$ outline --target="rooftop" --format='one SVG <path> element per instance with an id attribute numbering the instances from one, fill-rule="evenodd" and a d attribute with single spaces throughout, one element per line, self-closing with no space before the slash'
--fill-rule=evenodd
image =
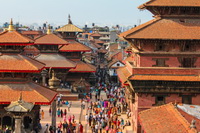
<path id="1" fill-rule="evenodd" d="M 83 52 L 81 51 L 86 52 L 90 52 L 91 50 L 92 49 L 87 46 L 76 41 L 67 41 L 69 42 L 68 45 L 66 45 L 60 46 L 60 47 L 59 51 L 64 52 Z"/>
<path id="2" fill-rule="evenodd" d="M 59 54 L 53 54 L 55 53 L 47 54 L 41 53 L 43 54 L 41 54 L 37 56 L 36 57 L 35 59 L 46 64 L 45 68 L 58 68 L 62 69 L 61 68 L 65 69 L 74 68 L 76 67 L 76 63 L 70 60 Z"/>
<path id="3" fill-rule="evenodd" d="M 51 90 L 48 88 L 44 87 L 32 82 L 24 82 L 20 83 L 16 82 L 9 83 L 1 82 L 0 85 L 1 90 L 0 97 L 0 104 L 9 104 L 13 101 L 17 101 L 21 94 L 22 93 L 24 101 L 32 103 L 36 105 L 47 105 L 51 104 L 52 100 L 56 97 L 57 93 L 56 92 Z"/>
<path id="4" fill-rule="evenodd" d="M 46 34 L 41 36 L 37 38 L 36 38 L 34 43 L 37 44 L 43 44 L 58 45 L 64 45 L 69 43 L 67 41 L 52 33 L 53 34 Z"/>
<path id="5" fill-rule="evenodd" d="M 76 61 L 77 65 L 75 69 L 70 69 L 69 72 L 84 72 L 82 73 L 86 72 L 87 73 L 96 72 L 96 67 L 90 64 L 82 62 L 83 61 Z"/>
<path id="6" fill-rule="evenodd" d="M 22 55 L 16 54 L 3 54 L 1 55 L 0 56 L 0 72 L 40 72 L 45 66 L 46 65 L 38 61 L 28 57 Z"/>
<path id="7" fill-rule="evenodd" d="M 193 128 L 190 128 L 190 124 L 180 113 L 174 106 L 172 103 L 170 103 L 168 104 L 156 107 L 139 112 L 139 120 L 145 133 L 184 133 L 197 133 L 197 130 Z"/>
<path id="8" fill-rule="evenodd" d="M 126 39 L 155 39 L 170 40 L 168 39 L 175 40 L 199 40 L 200 32 L 200 26 L 199 19 L 162 19 L 158 17 L 148 22 L 133 28 L 127 31 L 120 34 L 119 36 Z"/>
<path id="9" fill-rule="evenodd" d="M 145 7 L 156 6 L 166 6 L 170 7 L 168 6 L 179 7 L 200 7 L 200 1 L 198 0 L 151 0 L 147 2 L 138 7 L 140 9 L 144 9 Z"/>

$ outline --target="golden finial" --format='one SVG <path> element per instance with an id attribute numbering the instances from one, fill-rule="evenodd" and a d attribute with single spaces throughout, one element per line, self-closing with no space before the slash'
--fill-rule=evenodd
<path id="1" fill-rule="evenodd" d="M 50 24 L 48 25 L 47 34 L 51 34 L 52 33 L 51 30 Z"/>
<path id="2" fill-rule="evenodd" d="M 12 17 L 10 23 L 10 24 L 8 28 L 8 31 L 14 31 L 15 30 L 13 24 Z"/>

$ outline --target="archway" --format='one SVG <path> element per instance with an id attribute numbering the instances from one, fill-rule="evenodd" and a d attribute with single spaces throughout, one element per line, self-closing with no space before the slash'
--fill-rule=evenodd
<path id="1" fill-rule="evenodd" d="M 2 126 L 5 127 L 7 126 L 10 127 L 12 126 L 12 118 L 9 116 L 4 116 L 2 120 Z"/>
<path id="2" fill-rule="evenodd" d="M 32 118 L 28 117 L 30 116 L 25 116 L 23 120 L 24 129 L 33 128 L 31 127 L 30 127 L 32 123 Z"/>

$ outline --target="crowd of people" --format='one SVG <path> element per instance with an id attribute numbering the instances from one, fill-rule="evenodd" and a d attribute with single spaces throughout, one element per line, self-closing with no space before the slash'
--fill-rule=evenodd
<path id="1" fill-rule="evenodd" d="M 131 116 L 130 115 L 129 110 L 127 110 L 127 104 L 125 101 L 124 92 L 124 88 L 118 87 L 119 86 L 112 84 L 114 85 L 101 84 L 99 83 L 97 88 L 91 88 L 91 92 L 86 95 L 86 99 L 85 99 L 88 103 L 88 114 L 85 115 L 85 119 L 91 128 L 92 132 L 93 133 L 101 133 L 106 130 L 106 133 L 122 133 L 125 126 L 129 126 L 131 121 L 127 120 L 125 121 L 124 119 L 120 117 L 122 112 L 124 112 L 128 111 L 127 113 L 127 117 Z M 96 93 L 95 94 L 95 101 L 92 101 L 92 92 Z M 105 91 L 106 95 L 106 97 L 102 97 L 101 94 L 102 91 Z"/>

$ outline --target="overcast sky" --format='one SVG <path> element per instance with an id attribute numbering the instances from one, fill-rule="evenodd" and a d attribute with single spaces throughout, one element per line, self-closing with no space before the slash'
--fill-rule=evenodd
<path id="1" fill-rule="evenodd" d="M 40 24 L 47 22 L 51 24 L 62 25 L 68 23 L 68 14 L 70 14 L 73 23 L 78 25 L 82 25 L 94 23 L 98 25 L 117 25 L 115 24 L 124 25 L 133 25 L 137 24 L 141 21 L 143 23 L 151 19 L 152 19 L 152 14 L 147 11 L 140 11 L 137 7 L 143 3 L 144 3 L 148 0 L 0 0 L 1 4 L 0 13 L 1 11 L 0 18 L 0 23 L 8 22 L 12 17 L 14 22 L 19 22 L 23 24 L 39 23 Z"/>

